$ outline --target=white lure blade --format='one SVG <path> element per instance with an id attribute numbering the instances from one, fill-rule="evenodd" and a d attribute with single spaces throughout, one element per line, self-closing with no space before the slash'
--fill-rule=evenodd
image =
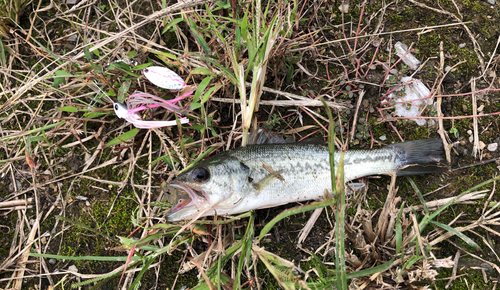
<path id="1" fill-rule="evenodd" d="M 145 121 L 141 120 L 141 121 L 132 122 L 136 128 L 149 129 L 156 128 L 174 126 L 178 124 L 175 120 L 167 121 Z M 181 118 L 180 121 L 181 124 L 185 124 L 189 122 L 189 119 L 185 118 Z"/>
<path id="2" fill-rule="evenodd" d="M 149 81 L 159 87 L 171 90 L 178 90 L 182 89 L 186 86 L 184 80 L 177 74 L 173 71 L 165 67 L 156 66 L 152 66 L 144 69 L 143 72 L 144 74 Z"/>

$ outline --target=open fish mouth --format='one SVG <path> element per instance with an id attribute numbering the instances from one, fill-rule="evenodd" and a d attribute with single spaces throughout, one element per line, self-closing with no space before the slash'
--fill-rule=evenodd
<path id="1" fill-rule="evenodd" d="M 193 206 L 197 208 L 201 208 L 203 203 L 207 202 L 207 198 L 205 192 L 201 189 L 195 189 L 183 183 L 178 182 L 167 185 L 166 189 L 169 190 L 168 201 L 173 205 L 167 214 L 168 216 L 182 209 Z"/>

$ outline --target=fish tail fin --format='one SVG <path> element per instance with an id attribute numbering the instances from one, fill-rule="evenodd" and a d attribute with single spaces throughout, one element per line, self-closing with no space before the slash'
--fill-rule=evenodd
<path id="1" fill-rule="evenodd" d="M 395 173 L 399 176 L 433 173 L 438 173 L 446 171 L 449 169 L 449 165 L 442 156 L 444 152 L 442 140 L 438 138 L 430 138 L 432 139 L 427 139 L 411 141 L 390 145 L 398 155 L 398 167 Z"/>

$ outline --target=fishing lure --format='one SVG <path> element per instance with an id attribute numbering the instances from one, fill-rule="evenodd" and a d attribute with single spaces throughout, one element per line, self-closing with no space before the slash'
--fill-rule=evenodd
<path id="1" fill-rule="evenodd" d="M 118 102 L 113 102 L 113 107 L 116 115 L 121 118 L 131 123 L 137 128 L 143 128 L 147 129 L 164 127 L 169 126 L 173 126 L 177 124 L 176 120 L 166 121 L 148 121 L 143 119 L 139 112 L 141 111 L 158 107 L 162 107 L 172 112 L 179 114 L 181 109 L 179 106 L 174 105 L 174 103 L 183 99 L 186 95 L 170 100 L 166 100 L 150 94 L 141 92 L 136 92 L 128 98 L 127 106 Z M 189 122 L 188 118 L 182 117 L 184 118 L 180 118 L 180 123 L 185 124 Z"/>
<path id="2" fill-rule="evenodd" d="M 152 66 L 142 70 L 147 79 L 157 86 L 163 88 L 171 90 L 181 90 L 181 96 L 168 101 L 150 94 L 141 92 L 137 92 L 129 96 L 126 106 L 120 103 L 113 103 L 113 107 L 116 115 L 131 123 L 138 128 L 156 128 L 175 125 L 178 123 L 174 120 L 170 121 L 148 121 L 143 119 L 139 113 L 141 111 L 158 107 L 162 107 L 179 115 L 183 109 L 173 104 L 179 101 L 190 95 L 194 92 L 194 87 L 186 86 L 185 82 L 181 77 L 171 70 L 165 67 L 156 66 Z M 184 124 L 190 121 L 186 118 L 181 118 L 179 123 Z"/>

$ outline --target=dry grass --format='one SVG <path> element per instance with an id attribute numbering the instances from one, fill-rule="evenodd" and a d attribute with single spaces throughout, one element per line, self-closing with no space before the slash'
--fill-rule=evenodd
<path id="1" fill-rule="evenodd" d="M 434 283 L 441 267 L 454 267 L 447 286 L 469 279 L 456 272 L 462 267 L 473 268 L 464 255 L 490 266 L 480 267 L 492 285 L 500 275 L 498 245 L 500 237 L 495 169 L 483 167 L 499 155 L 482 148 L 480 142 L 492 143 L 500 132 L 498 118 L 499 81 L 497 76 L 500 60 L 496 54 L 500 37 L 494 46 L 485 44 L 479 24 L 464 11 L 466 4 L 452 1 L 439 9 L 428 2 L 391 3 L 375 8 L 363 3 L 351 3 L 349 13 L 343 14 L 332 3 L 270 2 L 268 7 L 249 9 L 251 4 L 194 0 L 168 4 L 163 9 L 156 3 L 82 1 L 73 6 L 59 3 L 19 3 L 30 22 L 16 16 L 21 25 L 13 27 L 11 21 L 0 22 L 4 35 L 0 49 L 0 159 L 0 289 L 24 289 L 31 287 L 69 289 L 71 284 L 93 279 L 97 289 L 101 279 L 111 287 L 138 287 L 143 274 L 141 287 L 177 289 L 186 284 L 195 285 L 198 279 L 213 279 L 206 287 L 241 285 L 248 288 L 320 288 L 334 280 L 335 223 L 329 208 L 318 209 L 300 238 L 295 238 L 281 254 L 276 254 L 284 235 L 275 226 L 275 233 L 259 237 L 259 232 L 269 221 L 265 213 L 251 214 L 226 223 L 175 225 L 165 223 L 162 182 L 170 182 L 183 169 L 206 156 L 245 144 L 247 131 L 265 125 L 299 140 L 327 136 L 328 118 L 320 97 L 336 112 L 337 144 L 366 148 L 381 145 L 380 135 L 389 135 L 388 142 L 440 135 L 447 148 L 447 157 L 454 167 L 464 166 L 464 148 L 482 160 L 477 171 L 461 171 L 474 176 L 468 179 L 454 172 L 425 179 L 385 182 L 366 180 L 363 190 L 347 197 L 345 229 L 347 273 L 365 273 L 347 277 L 355 289 L 411 287 L 422 289 Z M 119 102 L 138 89 L 170 99 L 177 94 L 153 86 L 130 64 L 113 61 L 130 59 L 140 65 L 150 62 L 172 68 L 198 89 L 184 104 L 193 125 L 141 131 L 127 138 L 131 125 L 116 117 L 97 87 Z M 432 89 L 427 101 L 437 101 L 436 112 L 429 108 L 413 119 L 437 119 L 436 127 L 420 128 L 392 114 L 394 104 L 381 105 L 381 100 L 397 89 L 404 74 L 420 78 Z M 408 39 L 423 63 L 417 71 L 408 70 L 391 50 L 396 40 Z M 459 52 L 421 40 L 435 32 L 448 41 L 449 32 L 462 35 L 451 40 L 457 46 L 463 41 L 473 52 L 468 60 L 452 57 Z M 411 9 L 417 14 L 435 14 L 442 22 L 392 29 L 398 14 Z M 328 229 L 327 239 L 313 243 L 315 218 Z M 88 262 L 93 258 L 51 259 L 42 255 L 105 256 L 106 262 Z M 254 25 L 263 29 L 245 28 L 254 34 L 245 39 L 241 20 L 246 10 Z M 427 202 L 418 188 L 425 187 L 439 196 Z M 472 59 L 477 61 L 478 72 L 461 72 Z M 156 110 L 152 119 L 175 118 L 166 111 Z M 263 48 L 261 58 L 252 63 L 252 49 Z M 463 140 L 448 132 L 459 125 Z M 224 274 L 218 275 L 217 262 L 225 260 Z M 423 47 L 433 45 L 442 47 L 432 54 Z M 485 191 L 475 191 L 478 184 L 488 186 Z M 269 39 L 257 46 L 267 30 Z M 293 260 L 298 247 L 302 260 Z M 296 219 L 288 218 L 280 222 L 293 224 Z M 498 13 L 490 22 L 499 24 Z M 106 145 L 114 139 L 119 145 Z M 213 285 L 215 277 L 223 282 Z M 470 127 L 472 142 L 466 132 Z M 388 195 L 379 203 L 376 198 Z M 411 189 L 401 194 L 402 187 Z"/>

